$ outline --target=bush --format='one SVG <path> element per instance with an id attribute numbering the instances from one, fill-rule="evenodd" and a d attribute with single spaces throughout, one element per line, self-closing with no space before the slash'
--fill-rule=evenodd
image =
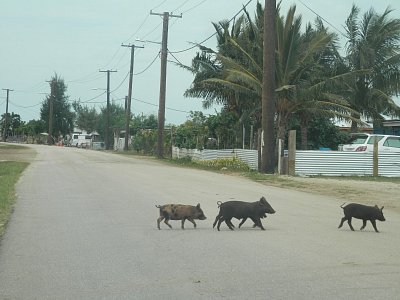
<path id="1" fill-rule="evenodd" d="M 246 172 L 250 171 L 250 167 L 244 162 L 239 159 L 235 158 L 225 158 L 221 159 L 212 160 L 200 161 L 195 161 L 198 165 L 212 169 L 220 170 L 223 169 L 234 171 L 242 171 Z"/>

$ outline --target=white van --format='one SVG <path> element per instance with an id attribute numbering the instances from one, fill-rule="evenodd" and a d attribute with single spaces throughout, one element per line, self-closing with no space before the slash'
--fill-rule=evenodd
<path id="1" fill-rule="evenodd" d="M 70 141 L 70 146 L 84 148 L 90 148 L 92 140 L 92 136 L 87 134 L 80 134 L 74 133 L 73 135 L 72 133 L 72 137 Z"/>
<path id="2" fill-rule="evenodd" d="M 352 134 L 351 141 L 347 144 L 339 145 L 339 150 L 342 151 L 367 152 L 373 152 L 374 140 L 376 137 L 378 140 L 378 152 L 391 152 L 400 153 L 400 136 L 390 135 L 374 134 L 360 133 Z"/>

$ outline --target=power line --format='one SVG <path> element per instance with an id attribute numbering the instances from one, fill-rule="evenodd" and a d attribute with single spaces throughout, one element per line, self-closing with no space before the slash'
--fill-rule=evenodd
<path id="1" fill-rule="evenodd" d="M 16 107 L 21 108 L 27 109 L 30 108 L 38 106 L 42 104 L 43 103 L 39 103 L 34 105 L 28 106 L 24 106 L 18 105 L 11 101 L 9 101 L 9 103 Z"/>
<path id="2" fill-rule="evenodd" d="M 202 0 L 201 2 L 190 8 L 183 12 L 181 13 L 184 14 L 196 8 L 208 0 Z"/>
<path id="3" fill-rule="evenodd" d="M 158 105 L 153 103 L 147 102 L 146 101 L 135 98 L 131 98 L 134 100 L 138 102 L 139 102 L 150 105 L 156 107 L 158 107 Z M 187 111 L 186 111 L 173 108 L 167 107 L 165 108 L 168 110 L 169 110 L 185 113 L 191 113 Z"/>
<path id="4" fill-rule="evenodd" d="M 134 73 L 135 77 L 137 75 L 140 75 L 147 71 L 153 64 L 160 55 L 160 53 L 159 51 L 153 60 L 143 71 L 136 73 Z"/>
<path id="5" fill-rule="evenodd" d="M 118 88 L 116 88 L 109 93 L 112 93 L 118 90 L 126 80 L 129 74 L 129 71 L 121 82 L 117 87 Z"/>
<path id="6" fill-rule="evenodd" d="M 332 27 L 337 31 L 343 36 L 346 37 L 346 35 L 340 30 L 324 18 L 316 12 L 302 1 L 300 0 L 298 0 L 299 2 L 313 13 L 325 22 Z"/>
<path id="7" fill-rule="evenodd" d="M 216 32 L 214 33 L 202 41 L 198 43 L 197 43 L 193 46 L 186 49 L 181 50 L 177 51 L 170 51 L 171 55 L 173 53 L 180 53 L 188 51 L 193 49 L 204 43 L 216 35 L 217 34 Z M 249 0 L 243 7 L 243 8 L 238 11 L 229 21 L 230 22 L 236 18 L 253 0 Z M 204 1 L 206 0 L 202 0 Z"/>
<path id="8" fill-rule="evenodd" d="M 178 10 L 182 7 L 188 2 L 190 1 L 188 0 L 186 0 L 176 8 L 173 10 L 171 11 L 174 12 Z"/>

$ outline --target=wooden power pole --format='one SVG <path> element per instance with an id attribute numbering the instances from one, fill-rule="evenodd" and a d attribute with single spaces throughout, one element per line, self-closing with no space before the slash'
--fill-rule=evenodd
<path id="1" fill-rule="evenodd" d="M 113 72 L 118 72 L 115 70 L 103 70 L 105 71 L 99 70 L 99 72 L 106 72 L 107 74 L 107 99 L 106 116 L 105 135 L 105 146 L 106 150 L 109 150 L 110 148 L 109 136 L 110 116 L 110 73 Z"/>
<path id="2" fill-rule="evenodd" d="M 124 150 L 127 151 L 129 147 L 129 139 L 130 133 L 129 135 L 130 130 L 129 129 L 131 114 L 131 108 L 132 88 L 133 76 L 134 58 L 134 54 L 135 48 L 144 48 L 143 46 L 127 45 L 122 44 L 121 46 L 124 47 L 130 47 L 131 49 L 131 53 L 130 72 L 129 83 L 128 94 L 125 113 L 126 113 L 125 132 L 125 137 Z"/>
<path id="3" fill-rule="evenodd" d="M 182 15 L 174 15 L 167 12 L 162 13 L 164 14 L 157 13 L 153 13 L 151 10 L 150 15 L 158 15 L 163 17 L 163 31 L 162 38 L 161 61 L 160 89 L 159 101 L 158 122 L 158 128 L 157 151 L 157 158 L 164 158 L 164 147 L 163 143 L 164 137 L 165 113 L 165 108 L 166 86 L 166 74 L 167 58 L 168 50 L 167 46 L 168 42 L 168 26 L 170 17 L 177 17 L 181 19 Z"/>
<path id="4" fill-rule="evenodd" d="M 14 90 L 10 89 L 2 89 L 5 90 L 7 92 L 6 101 L 6 110 L 4 124 L 4 130 L 3 141 L 6 142 L 8 135 L 7 137 L 8 121 L 8 112 L 9 96 L 9 92 Z"/>

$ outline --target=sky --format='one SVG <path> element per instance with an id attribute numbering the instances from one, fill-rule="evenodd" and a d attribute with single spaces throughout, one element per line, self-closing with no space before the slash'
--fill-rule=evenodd
<path id="1" fill-rule="evenodd" d="M 190 116 L 190 111 L 201 111 L 205 114 L 214 114 L 221 109 L 217 106 L 207 110 L 202 108 L 202 99 L 183 97 L 185 90 L 189 88 L 193 80 L 193 74 L 173 63 L 175 61 L 189 66 L 198 49 L 194 45 L 207 39 L 215 33 L 212 23 L 232 19 L 248 2 L 247 9 L 252 17 L 258 0 L 84 0 L 0 0 L 0 115 L 6 112 L 6 89 L 11 89 L 9 96 L 9 113 L 13 112 L 20 115 L 23 121 L 36 120 L 40 119 L 40 108 L 43 101 L 50 92 L 49 80 L 56 74 L 63 79 L 67 86 L 69 101 L 80 100 L 83 105 L 94 107 L 98 110 L 106 105 L 107 74 L 99 70 L 113 70 L 110 76 L 111 101 L 123 106 L 125 97 L 128 93 L 130 57 L 130 48 L 120 46 L 126 44 L 145 47 L 135 49 L 132 101 L 132 114 L 139 115 L 158 114 L 160 82 L 160 60 L 159 55 L 162 32 L 162 16 L 156 15 L 167 11 L 182 18 L 171 17 L 169 22 L 167 78 L 165 124 L 183 124 Z M 290 5 L 296 5 L 296 12 L 302 15 L 303 24 L 314 21 L 317 14 L 325 20 L 325 25 L 342 37 L 344 22 L 349 14 L 353 3 L 359 7 L 362 14 L 372 7 L 380 14 L 389 6 L 394 10 L 390 15 L 394 18 L 400 18 L 400 1 L 374 0 L 281 0 L 281 13 L 285 15 Z M 202 45 L 215 49 L 217 39 L 213 36 Z M 346 42 L 341 38 L 341 46 Z"/>

